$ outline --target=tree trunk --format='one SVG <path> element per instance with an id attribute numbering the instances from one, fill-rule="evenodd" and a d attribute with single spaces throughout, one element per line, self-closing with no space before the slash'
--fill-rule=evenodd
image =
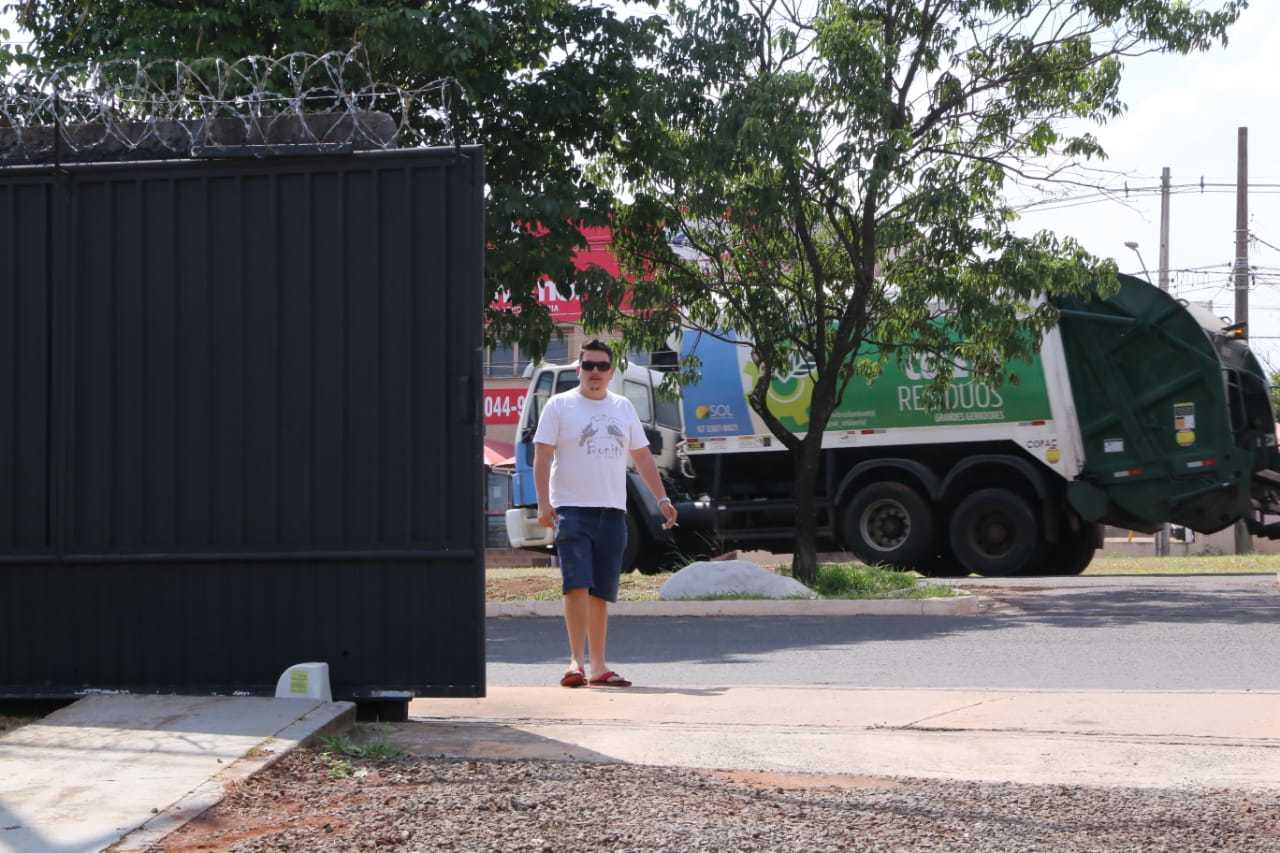
<path id="1" fill-rule="evenodd" d="M 815 435 L 811 432 L 796 450 L 792 452 L 796 468 L 794 485 L 795 513 L 795 540 L 792 567 L 792 576 L 809 586 L 813 586 L 817 578 L 817 523 L 815 494 L 818 480 L 821 456 L 821 431 Z"/>

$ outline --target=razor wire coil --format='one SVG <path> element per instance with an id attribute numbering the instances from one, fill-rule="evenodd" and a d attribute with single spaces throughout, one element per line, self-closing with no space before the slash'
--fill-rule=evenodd
<path id="1" fill-rule="evenodd" d="M 66 65 L 53 70 L 26 69 L 0 79 L 0 164 L 37 161 L 62 156 L 80 160 L 140 153 L 178 157 L 217 153 L 238 149 L 259 153 L 340 147 L 376 150 L 428 144 L 455 145 L 452 108 L 464 94 L 458 82 L 446 77 L 412 88 L 383 84 L 374 79 L 364 47 L 358 45 L 349 50 L 314 54 L 299 51 L 278 57 L 250 56 L 233 61 L 216 58 L 195 61 L 123 59 L 84 65 Z"/>

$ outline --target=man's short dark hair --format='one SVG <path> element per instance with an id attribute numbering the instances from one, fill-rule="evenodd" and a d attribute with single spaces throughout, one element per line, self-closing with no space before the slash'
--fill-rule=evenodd
<path id="1" fill-rule="evenodd" d="M 603 353 L 607 355 L 611 365 L 613 361 L 613 350 L 608 344 L 598 339 L 594 339 L 582 344 L 579 361 L 587 351 L 594 351 Z"/>

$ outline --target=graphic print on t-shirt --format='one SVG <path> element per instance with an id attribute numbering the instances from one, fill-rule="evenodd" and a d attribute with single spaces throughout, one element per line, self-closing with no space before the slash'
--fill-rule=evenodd
<path id="1" fill-rule="evenodd" d="M 627 445 L 627 434 L 619 420 L 607 415 L 593 416 L 579 436 L 578 445 L 585 448 L 588 456 L 596 456 L 612 459 L 621 457 Z"/>

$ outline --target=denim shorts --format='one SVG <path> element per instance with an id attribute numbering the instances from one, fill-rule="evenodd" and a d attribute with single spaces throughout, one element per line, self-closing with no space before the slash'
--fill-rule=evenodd
<path id="1" fill-rule="evenodd" d="M 611 602 L 617 600 L 622 559 L 627 543 L 626 511 L 612 508 L 596 507 L 560 507 L 555 510 L 556 528 L 555 539 L 562 575 L 562 592 L 586 588 L 592 596 Z"/>

